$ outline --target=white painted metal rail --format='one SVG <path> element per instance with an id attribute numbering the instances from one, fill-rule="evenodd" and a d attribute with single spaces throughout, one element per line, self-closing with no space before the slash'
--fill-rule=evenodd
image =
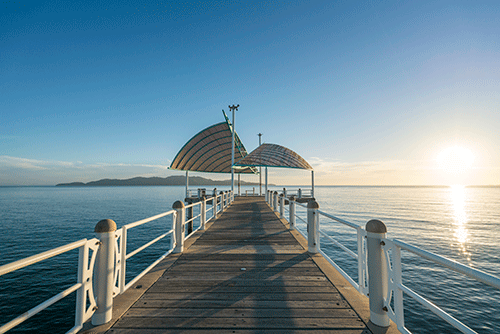
<path id="1" fill-rule="evenodd" d="M 141 220 L 125 225 L 120 229 L 115 232 L 116 242 L 115 248 L 116 252 L 115 261 L 115 272 L 116 282 L 113 288 L 114 295 L 123 293 L 132 286 L 158 263 L 171 253 L 176 243 L 175 236 L 173 228 L 127 254 L 128 230 L 135 227 L 140 226 L 145 224 L 167 216 L 172 216 L 172 221 L 174 222 L 176 218 L 176 210 L 171 210 L 142 220 Z M 169 249 L 138 275 L 128 283 L 126 283 L 126 264 L 128 259 L 169 235 L 172 235 Z"/>
<path id="2" fill-rule="evenodd" d="M 77 291 L 75 325 L 66 333 L 77 333 L 82 327 L 84 322 L 90 319 L 95 309 L 96 304 L 92 288 L 92 275 L 97 252 L 99 248 L 99 240 L 95 238 L 90 240 L 84 239 L 23 259 L 4 265 L 0 267 L 0 276 L 4 275 L 75 249 L 79 248 L 78 270 L 77 281 L 75 284 L 19 316 L 0 327 L 0 333 L 4 333 L 20 324 L 45 309 L 76 291 Z M 89 259 L 90 249 L 93 252 Z M 89 305 L 87 305 L 87 295 L 89 300 Z"/>

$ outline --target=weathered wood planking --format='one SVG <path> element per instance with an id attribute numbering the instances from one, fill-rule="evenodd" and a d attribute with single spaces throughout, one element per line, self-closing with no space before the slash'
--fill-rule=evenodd
<path id="1" fill-rule="evenodd" d="M 370 333 L 365 324 L 318 267 L 306 251 L 296 240 L 260 197 L 237 198 L 237 199 L 195 243 L 190 246 L 164 274 L 115 324 L 108 333 L 238 333 L 242 334 L 255 333 L 306 333 L 310 334 L 329 333 L 359 334 Z"/>

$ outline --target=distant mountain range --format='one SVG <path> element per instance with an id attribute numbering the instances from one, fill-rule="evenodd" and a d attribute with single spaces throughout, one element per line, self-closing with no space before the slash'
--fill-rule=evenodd
<path id="1" fill-rule="evenodd" d="M 87 183 L 80 182 L 64 183 L 58 184 L 55 186 L 133 186 L 174 186 L 185 185 L 185 176 L 170 176 L 165 178 L 157 177 L 136 177 L 128 179 L 104 179 L 96 181 L 92 181 Z M 232 180 L 213 180 L 197 176 L 189 177 L 189 186 L 203 186 L 226 185 L 230 185 Z M 241 185 L 258 185 L 258 183 L 241 181 Z"/>

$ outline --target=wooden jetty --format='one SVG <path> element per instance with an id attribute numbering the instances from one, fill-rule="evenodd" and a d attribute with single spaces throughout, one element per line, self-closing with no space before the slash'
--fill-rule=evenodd
<path id="1" fill-rule="evenodd" d="M 307 253 L 307 242 L 298 232 L 289 230 L 287 220 L 281 220 L 269 207 L 262 197 L 237 197 L 231 206 L 217 219 L 208 224 L 206 231 L 200 231 L 186 242 L 184 253 L 171 255 L 124 294 L 116 297 L 112 322 L 98 327 L 86 328 L 85 333 L 233 333 L 341 333 L 350 334 L 373 333 L 399 333 L 394 326 L 384 329 L 369 323 L 368 299 L 360 294 L 320 255 Z"/>

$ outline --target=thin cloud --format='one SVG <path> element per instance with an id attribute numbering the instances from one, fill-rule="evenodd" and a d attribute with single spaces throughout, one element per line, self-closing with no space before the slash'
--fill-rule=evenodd
<path id="1" fill-rule="evenodd" d="M 420 170 L 426 170 L 430 169 L 428 165 L 425 161 L 392 160 L 384 161 L 375 161 L 349 162 L 330 161 L 315 157 L 311 157 L 309 162 L 317 173 L 331 174 L 349 172 L 364 172 L 362 173 L 397 171 Z"/>
<path id="2" fill-rule="evenodd" d="M 71 162 L 63 161 L 29 159 L 9 156 L 0 156 L 0 185 L 51 185 L 59 183 L 74 182 L 87 182 L 107 178 L 129 178 L 139 176 L 166 176 L 170 161 L 167 161 L 168 165 L 152 164 L 139 164 L 111 163 L 101 162 L 88 164 L 80 161 Z"/>

